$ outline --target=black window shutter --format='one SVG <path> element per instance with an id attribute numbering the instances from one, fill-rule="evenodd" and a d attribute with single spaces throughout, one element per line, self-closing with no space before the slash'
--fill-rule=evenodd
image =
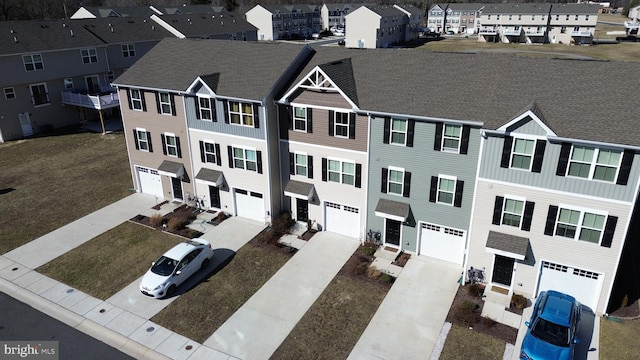
<path id="1" fill-rule="evenodd" d="M 454 207 L 461 207 L 462 198 L 464 186 L 464 181 L 460 180 L 456 181 L 456 186 L 454 200 Z"/>
<path id="2" fill-rule="evenodd" d="M 431 178 L 430 191 L 429 202 L 436 202 L 437 198 L 438 176 L 432 176 Z"/>
<path id="3" fill-rule="evenodd" d="M 295 154 L 290 152 L 289 154 L 290 168 L 290 175 L 295 175 Z"/>
<path id="4" fill-rule="evenodd" d="M 468 125 L 463 125 L 462 128 L 461 141 L 460 150 L 460 154 L 467 154 L 468 152 L 468 148 L 470 133 L 470 126 Z"/>
<path id="5" fill-rule="evenodd" d="M 512 145 L 513 143 L 513 137 L 507 135 L 504 139 L 503 145 L 502 156 L 500 166 L 503 168 L 508 168 L 510 163 Z"/>
<path id="6" fill-rule="evenodd" d="M 541 139 L 536 141 L 535 149 L 534 154 L 532 166 L 532 172 L 536 173 L 540 173 L 543 161 L 545 149 L 546 147 L 546 140 L 541 140 Z"/>
<path id="7" fill-rule="evenodd" d="M 349 139 L 355 139 L 356 121 L 356 117 L 355 113 L 350 113 L 349 116 Z"/>
<path id="8" fill-rule="evenodd" d="M 160 115 L 161 114 L 160 97 L 158 92 L 154 92 L 156 101 L 157 111 Z"/>
<path id="9" fill-rule="evenodd" d="M 603 237 L 601 244 L 602 247 L 606 247 L 610 248 L 612 244 L 613 237 L 617 223 L 618 218 L 614 216 L 608 216 L 607 219 L 605 226 Z"/>
<path id="10" fill-rule="evenodd" d="M 390 117 L 384 117 L 384 122 L 383 139 L 383 143 L 385 144 L 389 144 L 390 140 L 390 133 L 391 121 Z"/>
<path id="11" fill-rule="evenodd" d="M 415 124 L 415 120 L 413 119 L 408 119 L 407 122 L 408 122 L 407 127 L 407 133 L 406 146 L 409 147 L 413 147 L 414 140 Z"/>
<path id="12" fill-rule="evenodd" d="M 140 93 L 141 98 L 142 106 L 143 111 L 146 112 L 147 110 L 145 96 L 145 92 L 141 90 Z"/>
<path id="13" fill-rule="evenodd" d="M 181 153 L 180 138 L 176 136 L 175 139 L 176 143 L 177 153 L 178 158 L 182 158 Z"/>
<path id="14" fill-rule="evenodd" d="M 492 220 L 492 224 L 496 225 L 500 225 L 501 223 L 502 212 L 504 201 L 504 197 L 498 196 L 496 196 L 494 204 L 493 216 Z"/>
<path id="15" fill-rule="evenodd" d="M 210 101 L 211 117 L 213 122 L 217 122 L 216 104 L 216 100 L 212 98 L 211 97 Z"/>
<path id="16" fill-rule="evenodd" d="M 253 107 L 254 125 L 255 128 L 260 128 L 259 108 L 260 107 L 258 104 L 254 104 Z"/>
<path id="17" fill-rule="evenodd" d="M 362 165 L 357 163 L 356 162 L 356 166 L 355 171 L 356 171 L 355 178 L 355 187 L 357 188 L 361 188 L 361 179 Z"/>
<path id="18" fill-rule="evenodd" d="M 309 179 L 313 179 L 313 156 L 310 156 L 310 154 L 307 158 L 308 171 L 308 175 L 307 175 Z"/>
<path id="19" fill-rule="evenodd" d="M 260 174 L 264 173 L 263 172 L 262 155 L 261 157 L 262 153 L 261 151 L 256 151 L 257 161 L 257 172 Z"/>
<path id="20" fill-rule="evenodd" d="M 328 121 L 329 125 L 328 134 L 330 136 L 334 136 L 334 111 L 330 110 L 329 111 L 329 117 Z"/>
<path id="21" fill-rule="evenodd" d="M 139 150 L 138 138 L 137 134 L 137 130 L 135 129 L 133 129 L 133 133 L 135 145 L 136 150 Z"/>
<path id="22" fill-rule="evenodd" d="M 228 124 L 230 122 L 229 117 L 229 105 L 227 100 L 225 100 L 223 101 L 224 115 L 224 122 Z"/>
<path id="23" fill-rule="evenodd" d="M 200 119 L 200 112 L 199 97 L 193 97 L 195 106 L 195 113 L 196 119 Z"/>
<path id="24" fill-rule="evenodd" d="M 558 206 L 556 206 L 550 205 L 549 207 L 544 233 L 546 235 L 553 236 L 555 225 L 557 215 L 558 211 Z"/>
<path id="25" fill-rule="evenodd" d="M 221 166 L 221 155 L 220 146 L 217 142 L 215 145 L 215 149 L 216 163 L 218 166 Z"/>
<path id="26" fill-rule="evenodd" d="M 164 134 L 161 134 L 161 138 L 162 144 L 163 154 L 166 155 L 167 155 L 166 145 L 166 141 L 165 136 Z"/>
<path id="27" fill-rule="evenodd" d="M 233 150 L 232 146 L 227 146 L 228 158 L 229 164 L 229 168 L 233 168 L 234 167 L 233 156 Z"/>
<path id="28" fill-rule="evenodd" d="M 322 158 L 322 181 L 326 182 L 327 180 L 327 160 L 326 158 Z"/>
<path id="29" fill-rule="evenodd" d="M 199 146 L 200 150 L 201 160 L 203 163 L 206 163 L 205 150 L 204 146 L 204 142 L 203 141 L 199 141 Z"/>
<path id="30" fill-rule="evenodd" d="M 175 100 L 175 96 L 174 94 L 170 94 L 171 113 L 174 116 L 176 116 L 176 109 Z"/>
<path id="31" fill-rule="evenodd" d="M 382 168 L 381 188 L 381 190 L 382 193 L 387 193 L 387 189 L 388 173 L 388 169 L 386 168 Z"/>
<path id="32" fill-rule="evenodd" d="M 525 231 L 530 231 L 530 230 L 532 219 L 535 204 L 534 202 L 526 201 L 524 211 L 523 221 L 522 224 L 521 229 Z"/>
<path id="33" fill-rule="evenodd" d="M 148 144 L 149 152 L 153 152 L 152 141 L 151 137 L 151 133 L 149 132 L 147 132 L 147 140 Z"/>
<path id="34" fill-rule="evenodd" d="M 616 184 L 621 185 L 627 185 L 629 176 L 635 153 L 634 151 L 630 150 L 625 150 L 623 154 L 622 160 Z"/>
<path id="35" fill-rule="evenodd" d="M 128 104 L 129 109 L 131 110 L 133 109 L 132 104 L 131 93 L 131 89 L 126 89 L 127 98 Z"/>
<path id="36" fill-rule="evenodd" d="M 557 167 L 556 175 L 559 176 L 565 176 L 566 174 L 567 167 L 571 150 L 571 143 L 562 143 L 560 154 Z"/>
<path id="37" fill-rule="evenodd" d="M 410 192 L 411 176 L 411 172 L 405 172 L 404 175 L 403 193 L 403 197 L 410 197 Z"/>
<path id="38" fill-rule="evenodd" d="M 437 151 L 441 151 L 441 147 L 443 132 L 443 123 L 436 123 L 436 127 L 434 143 L 434 150 Z"/>
<path id="39" fill-rule="evenodd" d="M 312 127 L 313 122 L 312 119 L 312 114 L 313 112 L 311 108 L 307 108 L 306 110 L 307 120 L 307 133 L 311 133 L 313 132 Z"/>

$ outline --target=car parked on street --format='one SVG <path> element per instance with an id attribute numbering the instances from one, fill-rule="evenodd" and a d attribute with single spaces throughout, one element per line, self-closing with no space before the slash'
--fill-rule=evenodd
<path id="1" fill-rule="evenodd" d="M 552 290 L 540 292 L 534 306 L 531 318 L 526 324 L 527 331 L 522 344 L 520 354 L 520 359 L 530 360 L 537 359 L 574 359 L 575 345 L 579 342 L 576 336 L 580 317 L 580 304 L 573 296 Z"/>
<path id="2" fill-rule="evenodd" d="M 172 295 L 178 286 L 185 282 L 188 278 L 200 270 L 207 268 L 213 255 L 213 251 L 210 244 L 207 240 L 196 238 L 178 244 L 163 254 L 157 261 L 153 262 L 151 268 L 146 272 L 141 281 L 140 286 L 140 290 L 144 295 L 155 298 L 161 298 Z"/>

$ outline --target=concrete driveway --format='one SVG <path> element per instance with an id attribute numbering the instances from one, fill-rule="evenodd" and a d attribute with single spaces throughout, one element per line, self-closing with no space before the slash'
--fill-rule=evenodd
<path id="1" fill-rule="evenodd" d="M 439 338 L 441 330 L 458 288 L 458 280 L 462 270 L 460 266 L 436 260 L 413 256 L 407 263 L 347 359 L 423 359 L 428 358 Z"/>

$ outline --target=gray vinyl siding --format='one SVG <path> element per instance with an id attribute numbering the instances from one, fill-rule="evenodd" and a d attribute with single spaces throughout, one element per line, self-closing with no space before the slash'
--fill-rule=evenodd
<path id="1" fill-rule="evenodd" d="M 259 120 L 259 128 L 256 128 L 224 123 L 224 106 L 222 101 L 215 100 L 215 111 L 217 121 L 204 121 L 196 118 L 195 99 L 192 97 L 185 97 L 185 106 L 188 128 L 195 129 L 232 135 L 249 138 L 265 140 L 265 126 L 267 126 L 267 119 L 260 117 Z"/>
<path id="2" fill-rule="evenodd" d="M 371 123 L 367 225 L 367 230 L 379 231 L 384 234 L 384 218 L 375 215 L 375 209 L 379 199 L 386 199 L 410 204 L 411 213 L 415 221 L 415 226 L 402 225 L 402 249 L 413 252 L 417 251 L 417 243 L 421 221 L 463 230 L 469 229 L 474 190 L 480 140 L 479 128 L 470 128 L 468 154 L 456 154 L 434 150 L 436 123 L 416 121 L 415 126 L 413 147 L 409 147 L 383 143 L 384 129 L 384 118 L 372 118 Z M 455 176 L 464 183 L 461 207 L 429 202 L 431 177 L 440 175 Z M 381 193 L 382 169 L 390 166 L 402 168 L 411 173 L 410 197 Z"/>
<path id="3" fill-rule="evenodd" d="M 518 128 L 513 130 L 513 133 L 518 134 L 518 133 L 522 134 L 526 134 L 538 136 L 546 136 L 547 134 L 545 130 L 541 127 L 534 121 L 529 121 L 518 127 Z"/>
<path id="4" fill-rule="evenodd" d="M 122 45 L 125 43 L 120 43 L 107 46 L 107 52 L 109 59 L 110 70 L 132 67 L 131 66 L 158 43 L 158 41 L 150 41 L 148 42 L 125 42 L 128 44 L 134 44 L 135 56 L 133 57 L 123 57 L 122 49 Z"/>
<path id="5" fill-rule="evenodd" d="M 500 137 L 489 136 L 485 141 L 483 147 L 482 162 L 478 177 L 522 185 L 597 197 L 623 201 L 632 201 L 640 174 L 640 167 L 637 160 L 638 155 L 635 156 L 627 185 L 619 185 L 612 183 L 560 176 L 555 175 L 560 154 L 561 144 L 547 142 L 541 172 L 537 173 L 500 167 L 504 138 Z"/>

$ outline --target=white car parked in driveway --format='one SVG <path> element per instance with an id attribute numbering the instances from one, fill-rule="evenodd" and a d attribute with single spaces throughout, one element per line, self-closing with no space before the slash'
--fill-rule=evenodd
<path id="1" fill-rule="evenodd" d="M 152 267 L 146 272 L 141 281 L 140 286 L 140 290 L 144 295 L 155 298 L 160 298 L 172 295 L 177 287 L 199 270 L 204 269 L 208 266 L 213 255 L 213 251 L 209 242 L 203 239 L 197 238 L 186 241 L 175 246 L 169 250 L 156 261 L 152 263 Z"/>

